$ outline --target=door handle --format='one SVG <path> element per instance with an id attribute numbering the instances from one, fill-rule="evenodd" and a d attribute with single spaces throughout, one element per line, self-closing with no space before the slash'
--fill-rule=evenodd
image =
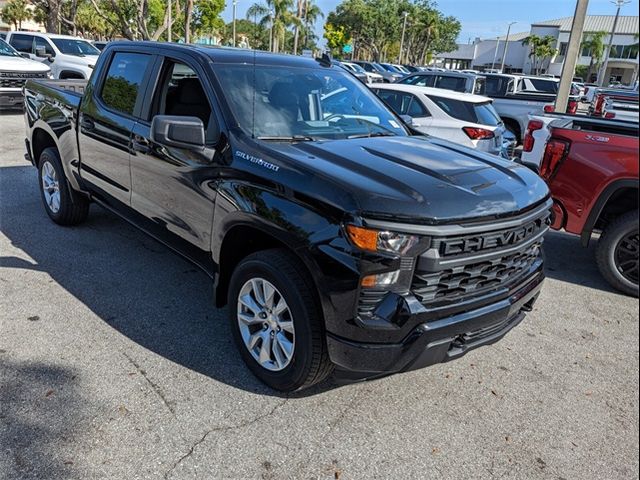
<path id="1" fill-rule="evenodd" d="M 80 123 L 82 128 L 88 130 L 94 130 L 95 128 L 95 124 L 93 120 L 84 116 L 83 116 Z"/>
<path id="2" fill-rule="evenodd" d="M 139 135 L 134 135 L 132 142 L 132 149 L 137 152 L 144 153 L 148 153 L 150 150 L 150 143 L 148 139 Z"/>

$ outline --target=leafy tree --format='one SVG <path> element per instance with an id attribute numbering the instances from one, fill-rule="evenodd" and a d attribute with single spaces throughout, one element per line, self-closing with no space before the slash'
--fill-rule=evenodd
<path id="1" fill-rule="evenodd" d="M 546 59 L 552 57 L 557 54 L 557 50 L 555 47 L 556 40 L 554 36 L 548 35 L 541 37 L 537 35 L 531 35 L 523 39 L 521 43 L 529 46 L 529 57 L 532 58 L 532 66 L 536 75 L 540 73 L 540 70 Z"/>
<path id="2" fill-rule="evenodd" d="M 270 29 L 270 43 L 272 51 L 277 52 L 285 45 L 287 27 L 300 24 L 299 20 L 290 9 L 293 7 L 293 0 L 267 0 L 264 4 L 257 3 L 252 5 L 247 11 L 247 19 L 261 17 L 259 22 L 262 26 Z"/>
<path id="3" fill-rule="evenodd" d="M 581 48 L 590 52 L 590 63 L 586 74 L 585 81 L 589 83 L 595 66 L 596 72 L 603 60 L 606 47 L 604 40 L 604 38 L 609 34 L 603 30 L 598 32 L 590 33 L 588 37 L 581 42 Z"/>
<path id="4" fill-rule="evenodd" d="M 225 25 L 220 15 L 225 7 L 225 0 L 200 0 L 195 3 L 192 25 L 194 33 L 199 36 L 204 35 L 212 35 L 220 33 L 224 33 Z"/>
<path id="5" fill-rule="evenodd" d="M 324 37 L 327 41 L 327 46 L 330 50 L 333 56 L 341 56 L 343 51 L 344 46 L 350 42 L 350 37 L 346 34 L 344 26 L 336 26 L 328 22 L 324 26 Z"/>
<path id="6" fill-rule="evenodd" d="M 32 18 L 32 14 L 28 7 L 26 0 L 9 0 L 2 10 L 1 15 L 3 21 L 13 24 L 16 30 L 20 30 L 22 27 L 22 22 Z"/>

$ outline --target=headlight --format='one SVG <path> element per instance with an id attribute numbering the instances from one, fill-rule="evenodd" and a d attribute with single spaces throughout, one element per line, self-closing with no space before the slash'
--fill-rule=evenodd
<path id="1" fill-rule="evenodd" d="M 387 252 L 402 255 L 404 255 L 419 242 L 419 238 L 414 235 L 400 233 L 388 231 L 382 231 L 351 225 L 347 225 L 346 230 L 350 239 L 357 247 L 367 251 L 378 252 Z"/>
<path id="2" fill-rule="evenodd" d="M 54 77 L 51 71 L 50 71 L 48 72 L 47 73 L 47 78 L 49 79 L 53 79 Z"/>

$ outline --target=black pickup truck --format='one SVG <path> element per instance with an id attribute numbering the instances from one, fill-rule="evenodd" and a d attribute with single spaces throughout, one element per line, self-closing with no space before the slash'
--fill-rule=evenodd
<path id="1" fill-rule="evenodd" d="M 543 280 L 541 244 L 549 223 L 551 201 L 545 184 L 528 168 L 412 131 L 358 80 L 326 59 L 315 59 L 231 49 L 139 42 L 114 42 L 104 50 L 88 83 L 77 81 L 29 81 L 25 87 L 26 149 L 38 171 L 42 198 L 48 217 L 62 225 L 76 225 L 86 219 L 92 201 L 118 214 L 199 266 L 213 279 L 216 306 L 227 305 L 232 331 L 241 355 L 255 375 L 273 388 L 289 391 L 314 385 L 333 372 L 347 379 L 373 378 L 457 358 L 471 349 L 498 340 L 520 322 L 537 297 Z"/>

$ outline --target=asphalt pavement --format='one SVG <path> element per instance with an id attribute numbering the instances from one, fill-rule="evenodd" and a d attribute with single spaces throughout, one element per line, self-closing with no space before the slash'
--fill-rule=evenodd
<path id="1" fill-rule="evenodd" d="M 593 246 L 583 250 L 577 238 L 559 233 L 549 233 L 545 245 L 548 278 L 533 312 L 501 342 L 474 351 L 458 361 L 366 383 L 339 386 L 331 380 L 318 388 L 288 397 L 269 390 L 248 373 L 232 343 L 226 311 L 212 307 L 210 280 L 197 269 L 113 215 L 93 205 L 86 224 L 65 229 L 50 222 L 39 200 L 36 170 L 23 160 L 24 125 L 21 114 L 0 114 L 0 479 L 324 479 L 417 478 L 450 479 L 502 478 L 525 479 L 638 479 L 638 301 L 612 291 L 595 267 Z"/>

